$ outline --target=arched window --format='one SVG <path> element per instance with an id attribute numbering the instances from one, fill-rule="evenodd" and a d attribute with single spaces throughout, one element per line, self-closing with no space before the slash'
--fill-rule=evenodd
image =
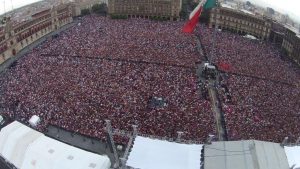
<path id="1" fill-rule="evenodd" d="M 12 51 L 12 55 L 15 56 L 16 54 L 16 50 L 14 48 Z"/>

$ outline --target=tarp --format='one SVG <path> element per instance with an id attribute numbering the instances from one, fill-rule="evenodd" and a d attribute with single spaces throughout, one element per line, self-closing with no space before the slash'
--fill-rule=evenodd
<path id="1" fill-rule="evenodd" d="M 205 157 L 204 158 L 204 168 L 207 169 L 288 169 L 289 167 L 287 159 L 283 148 L 277 143 L 253 140 L 242 140 L 238 141 L 225 141 L 211 142 L 213 144 L 205 145 L 204 150 Z"/>
<path id="2" fill-rule="evenodd" d="M 29 123 L 30 125 L 34 127 L 35 127 L 39 124 L 40 120 L 40 118 L 38 116 L 34 115 L 30 118 Z"/>
<path id="3" fill-rule="evenodd" d="M 15 121 L 2 129 L 0 133 L 0 154 L 9 161 L 17 167 L 21 169 L 70 169 L 68 168 L 77 169 L 89 168 L 94 169 L 106 169 L 110 168 L 111 163 L 108 157 L 104 155 L 100 155 L 88 152 L 75 147 L 71 146 L 48 137 L 43 134 L 32 129 L 16 121 Z"/>
<path id="4" fill-rule="evenodd" d="M 284 148 L 288 161 L 290 167 L 293 167 L 291 166 L 295 165 L 294 168 L 295 169 L 300 168 L 300 146 L 285 146 Z"/>
<path id="5" fill-rule="evenodd" d="M 127 166 L 143 169 L 199 169 L 200 167 L 201 150 L 203 145 L 187 144 L 182 144 L 154 139 L 139 136 L 135 139 L 132 150 L 129 155 L 127 163 Z"/>

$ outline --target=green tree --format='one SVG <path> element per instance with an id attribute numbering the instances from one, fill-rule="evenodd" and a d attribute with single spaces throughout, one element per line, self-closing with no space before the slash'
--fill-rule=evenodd
<path id="1" fill-rule="evenodd" d="M 125 15 L 111 14 L 110 17 L 111 15 L 111 19 L 128 19 L 128 17 L 129 16 Z"/>
<path id="2" fill-rule="evenodd" d="M 188 12 L 187 11 L 188 7 L 192 1 L 190 0 L 182 0 L 182 4 L 180 14 L 179 14 L 181 19 L 187 19 Z"/>
<path id="3" fill-rule="evenodd" d="M 86 15 L 90 14 L 90 10 L 88 9 L 82 9 L 81 11 L 81 15 Z"/>
<path id="4" fill-rule="evenodd" d="M 107 12 L 107 5 L 104 3 L 100 3 L 102 4 L 96 4 L 92 6 L 92 12 L 94 13 L 101 14 L 105 14 L 106 16 Z"/>
<path id="5" fill-rule="evenodd" d="M 188 14 L 186 10 L 184 9 L 182 9 L 179 14 L 180 16 L 180 18 L 185 19 L 186 19 Z"/>

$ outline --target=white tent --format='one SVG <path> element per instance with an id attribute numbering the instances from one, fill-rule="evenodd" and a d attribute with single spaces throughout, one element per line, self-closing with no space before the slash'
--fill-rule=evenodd
<path id="1" fill-rule="evenodd" d="M 36 127 L 40 122 L 40 118 L 36 115 L 34 115 L 30 118 L 29 123 L 32 127 Z"/>
<path id="2" fill-rule="evenodd" d="M 48 137 L 43 134 L 32 129 L 16 121 L 15 121 L 2 129 L 0 133 L 0 154 L 18 168 L 23 169 L 66 169 L 70 168 L 75 169 L 81 169 L 85 168 L 96 169 L 108 169 L 111 165 L 110 161 L 108 157 L 88 152 L 63 143 Z"/>
<path id="3" fill-rule="evenodd" d="M 132 150 L 130 154 L 127 162 L 127 166 L 130 166 L 135 168 L 146 169 L 200 169 L 200 164 L 201 150 L 203 145 L 187 144 L 182 144 L 171 142 L 154 139 L 147 138 L 138 136 L 135 140 Z"/>
<path id="4" fill-rule="evenodd" d="M 285 146 L 284 148 L 288 161 L 290 167 L 291 167 L 295 164 L 294 169 L 300 169 L 300 146 Z"/>

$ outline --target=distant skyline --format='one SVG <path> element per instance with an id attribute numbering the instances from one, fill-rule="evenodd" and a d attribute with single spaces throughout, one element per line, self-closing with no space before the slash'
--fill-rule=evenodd
<path id="1" fill-rule="evenodd" d="M 288 14 L 289 16 L 289 17 L 298 22 L 300 22 L 300 0 L 243 0 L 241 1 L 245 1 L 243 2 L 248 1 L 254 4 L 256 4 L 263 7 L 270 7 L 279 12 L 284 14 Z"/>

